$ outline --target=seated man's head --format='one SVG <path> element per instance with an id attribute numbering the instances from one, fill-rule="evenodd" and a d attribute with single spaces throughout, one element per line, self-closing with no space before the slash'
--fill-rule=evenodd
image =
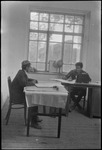
<path id="1" fill-rule="evenodd" d="M 83 63 L 81 62 L 77 62 L 75 65 L 77 72 L 80 73 L 80 71 L 81 71 L 83 67 Z"/>
<path id="2" fill-rule="evenodd" d="M 30 63 L 28 60 L 26 60 L 22 62 L 22 69 L 28 72 L 31 64 Z"/>

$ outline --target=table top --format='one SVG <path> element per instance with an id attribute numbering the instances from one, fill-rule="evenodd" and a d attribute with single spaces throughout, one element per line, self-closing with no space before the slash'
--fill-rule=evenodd
<path id="1" fill-rule="evenodd" d="M 97 84 L 97 82 L 83 83 L 76 83 L 74 79 L 74 81 L 70 81 L 61 79 L 53 79 L 56 81 L 61 82 L 62 85 L 69 85 L 78 86 L 82 87 L 80 86 L 85 87 L 101 87 L 101 83 L 99 81 Z"/>
<path id="2" fill-rule="evenodd" d="M 36 86 L 28 86 L 24 88 L 25 95 L 26 99 L 27 107 L 32 107 L 34 105 L 39 105 L 52 107 L 61 108 L 65 108 L 67 100 L 68 92 L 64 87 L 64 86 L 60 84 L 50 83 L 52 84 L 45 82 L 47 83 L 43 82 L 43 84 L 40 84 L 40 83 Z M 56 85 L 58 89 L 55 88 Z"/>
<path id="3" fill-rule="evenodd" d="M 51 83 L 46 82 L 42 83 L 36 84 L 36 86 L 28 86 L 24 87 L 24 92 L 27 94 L 34 94 L 34 93 L 38 94 L 42 94 L 46 95 L 44 94 L 49 95 L 68 95 L 68 91 L 62 86 L 60 85 L 62 84 Z"/>

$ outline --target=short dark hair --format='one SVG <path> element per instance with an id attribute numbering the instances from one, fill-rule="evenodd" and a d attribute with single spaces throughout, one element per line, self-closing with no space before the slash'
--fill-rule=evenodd
<path id="1" fill-rule="evenodd" d="M 79 67 L 83 68 L 83 63 L 82 62 L 78 62 L 74 65 L 77 66 L 81 66 Z"/>

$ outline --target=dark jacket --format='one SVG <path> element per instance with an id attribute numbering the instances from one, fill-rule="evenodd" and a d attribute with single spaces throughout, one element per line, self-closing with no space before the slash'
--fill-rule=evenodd
<path id="1" fill-rule="evenodd" d="M 28 78 L 24 70 L 19 70 L 17 74 L 13 80 L 11 84 L 11 97 L 12 101 L 14 101 L 16 103 L 24 103 L 25 101 L 25 95 L 24 91 L 23 91 L 25 86 L 35 85 L 34 84 L 33 82 L 32 84 L 32 80 L 34 79 L 28 79 Z"/>
<path id="2" fill-rule="evenodd" d="M 72 70 L 65 76 L 66 78 L 67 79 L 71 77 L 73 79 L 71 80 L 76 80 L 76 82 L 80 83 L 84 82 L 82 83 L 89 83 L 91 80 L 90 76 L 88 75 L 89 74 L 84 71 L 82 69 L 80 73 L 79 74 L 75 68 L 74 70 Z"/>

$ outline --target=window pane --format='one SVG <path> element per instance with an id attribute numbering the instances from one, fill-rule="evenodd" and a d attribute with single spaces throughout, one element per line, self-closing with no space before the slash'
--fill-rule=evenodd
<path id="1" fill-rule="evenodd" d="M 67 72 L 67 73 L 71 70 L 69 66 L 68 65 L 64 65 L 63 63 L 63 72 Z"/>
<path id="2" fill-rule="evenodd" d="M 49 71 L 49 63 L 48 61 L 47 67 L 47 71 Z"/>
<path id="3" fill-rule="evenodd" d="M 47 34 L 43 33 L 39 33 L 39 40 L 46 41 L 47 37 Z"/>
<path id="4" fill-rule="evenodd" d="M 65 32 L 73 32 L 73 25 L 67 24 L 65 24 Z"/>
<path id="5" fill-rule="evenodd" d="M 63 42 L 72 43 L 72 37 L 74 36 L 65 35 L 65 41 Z"/>
<path id="6" fill-rule="evenodd" d="M 77 16 L 75 16 L 75 24 L 83 24 L 83 17 Z"/>
<path id="7" fill-rule="evenodd" d="M 30 32 L 30 40 L 37 40 L 38 38 L 38 33 L 34 32 Z"/>
<path id="8" fill-rule="evenodd" d="M 50 22 L 52 22 L 63 23 L 64 21 L 64 16 L 63 15 L 51 14 L 50 17 Z"/>
<path id="9" fill-rule="evenodd" d="M 40 23 L 39 21 L 39 30 L 48 30 L 48 23 Z"/>
<path id="10" fill-rule="evenodd" d="M 37 30 L 38 30 L 38 22 L 30 22 L 30 29 Z"/>
<path id="11" fill-rule="evenodd" d="M 37 61 L 40 62 L 45 62 L 46 58 L 46 42 L 39 42 L 38 45 L 38 57 Z"/>
<path id="12" fill-rule="evenodd" d="M 75 25 L 74 29 L 74 33 L 82 33 L 82 26 L 78 25 Z"/>
<path id="13" fill-rule="evenodd" d="M 33 62 L 36 62 L 37 54 L 37 42 L 33 41 L 29 41 L 29 60 Z"/>
<path id="14" fill-rule="evenodd" d="M 42 21 L 47 22 L 48 20 L 48 14 L 46 13 L 40 13 L 40 21 Z"/>
<path id="15" fill-rule="evenodd" d="M 49 43 L 48 56 L 48 63 L 50 59 L 51 60 L 56 60 L 56 61 L 60 59 L 61 59 L 62 47 L 62 43 Z"/>
<path id="16" fill-rule="evenodd" d="M 45 71 L 45 63 L 37 63 L 37 70 L 44 71 Z"/>
<path id="17" fill-rule="evenodd" d="M 36 63 L 31 62 L 31 67 L 37 68 L 36 67 Z"/>
<path id="18" fill-rule="evenodd" d="M 50 29 L 49 27 L 50 31 L 58 31 L 62 32 L 63 30 L 63 24 L 60 24 L 50 23 Z"/>
<path id="19" fill-rule="evenodd" d="M 64 44 L 64 49 L 63 62 L 66 64 L 72 63 L 72 51 L 73 49 L 72 44 Z"/>
<path id="20" fill-rule="evenodd" d="M 72 24 L 74 23 L 74 16 L 72 16 L 66 15 L 65 18 L 65 23 Z"/>
<path id="21" fill-rule="evenodd" d="M 73 44 L 73 58 L 74 56 L 73 61 L 76 62 L 80 61 L 80 57 L 81 45 L 79 44 Z"/>
<path id="22" fill-rule="evenodd" d="M 31 12 L 30 15 L 30 19 L 36 21 L 38 21 L 38 14 L 40 13 L 35 12 Z"/>
<path id="23" fill-rule="evenodd" d="M 76 43 L 81 43 L 81 36 L 74 36 L 73 42 Z"/>
<path id="24" fill-rule="evenodd" d="M 50 37 L 50 41 L 55 42 L 62 42 L 62 35 L 58 34 L 51 34 Z"/>
<path id="25" fill-rule="evenodd" d="M 72 65 L 64 65 L 63 63 L 63 72 L 67 72 L 67 73 L 73 69 L 75 69 L 75 65 L 74 64 Z"/>
<path id="26" fill-rule="evenodd" d="M 77 55 L 78 51 L 74 48 L 73 47 L 72 56 L 72 63 L 76 63 L 77 57 Z"/>

